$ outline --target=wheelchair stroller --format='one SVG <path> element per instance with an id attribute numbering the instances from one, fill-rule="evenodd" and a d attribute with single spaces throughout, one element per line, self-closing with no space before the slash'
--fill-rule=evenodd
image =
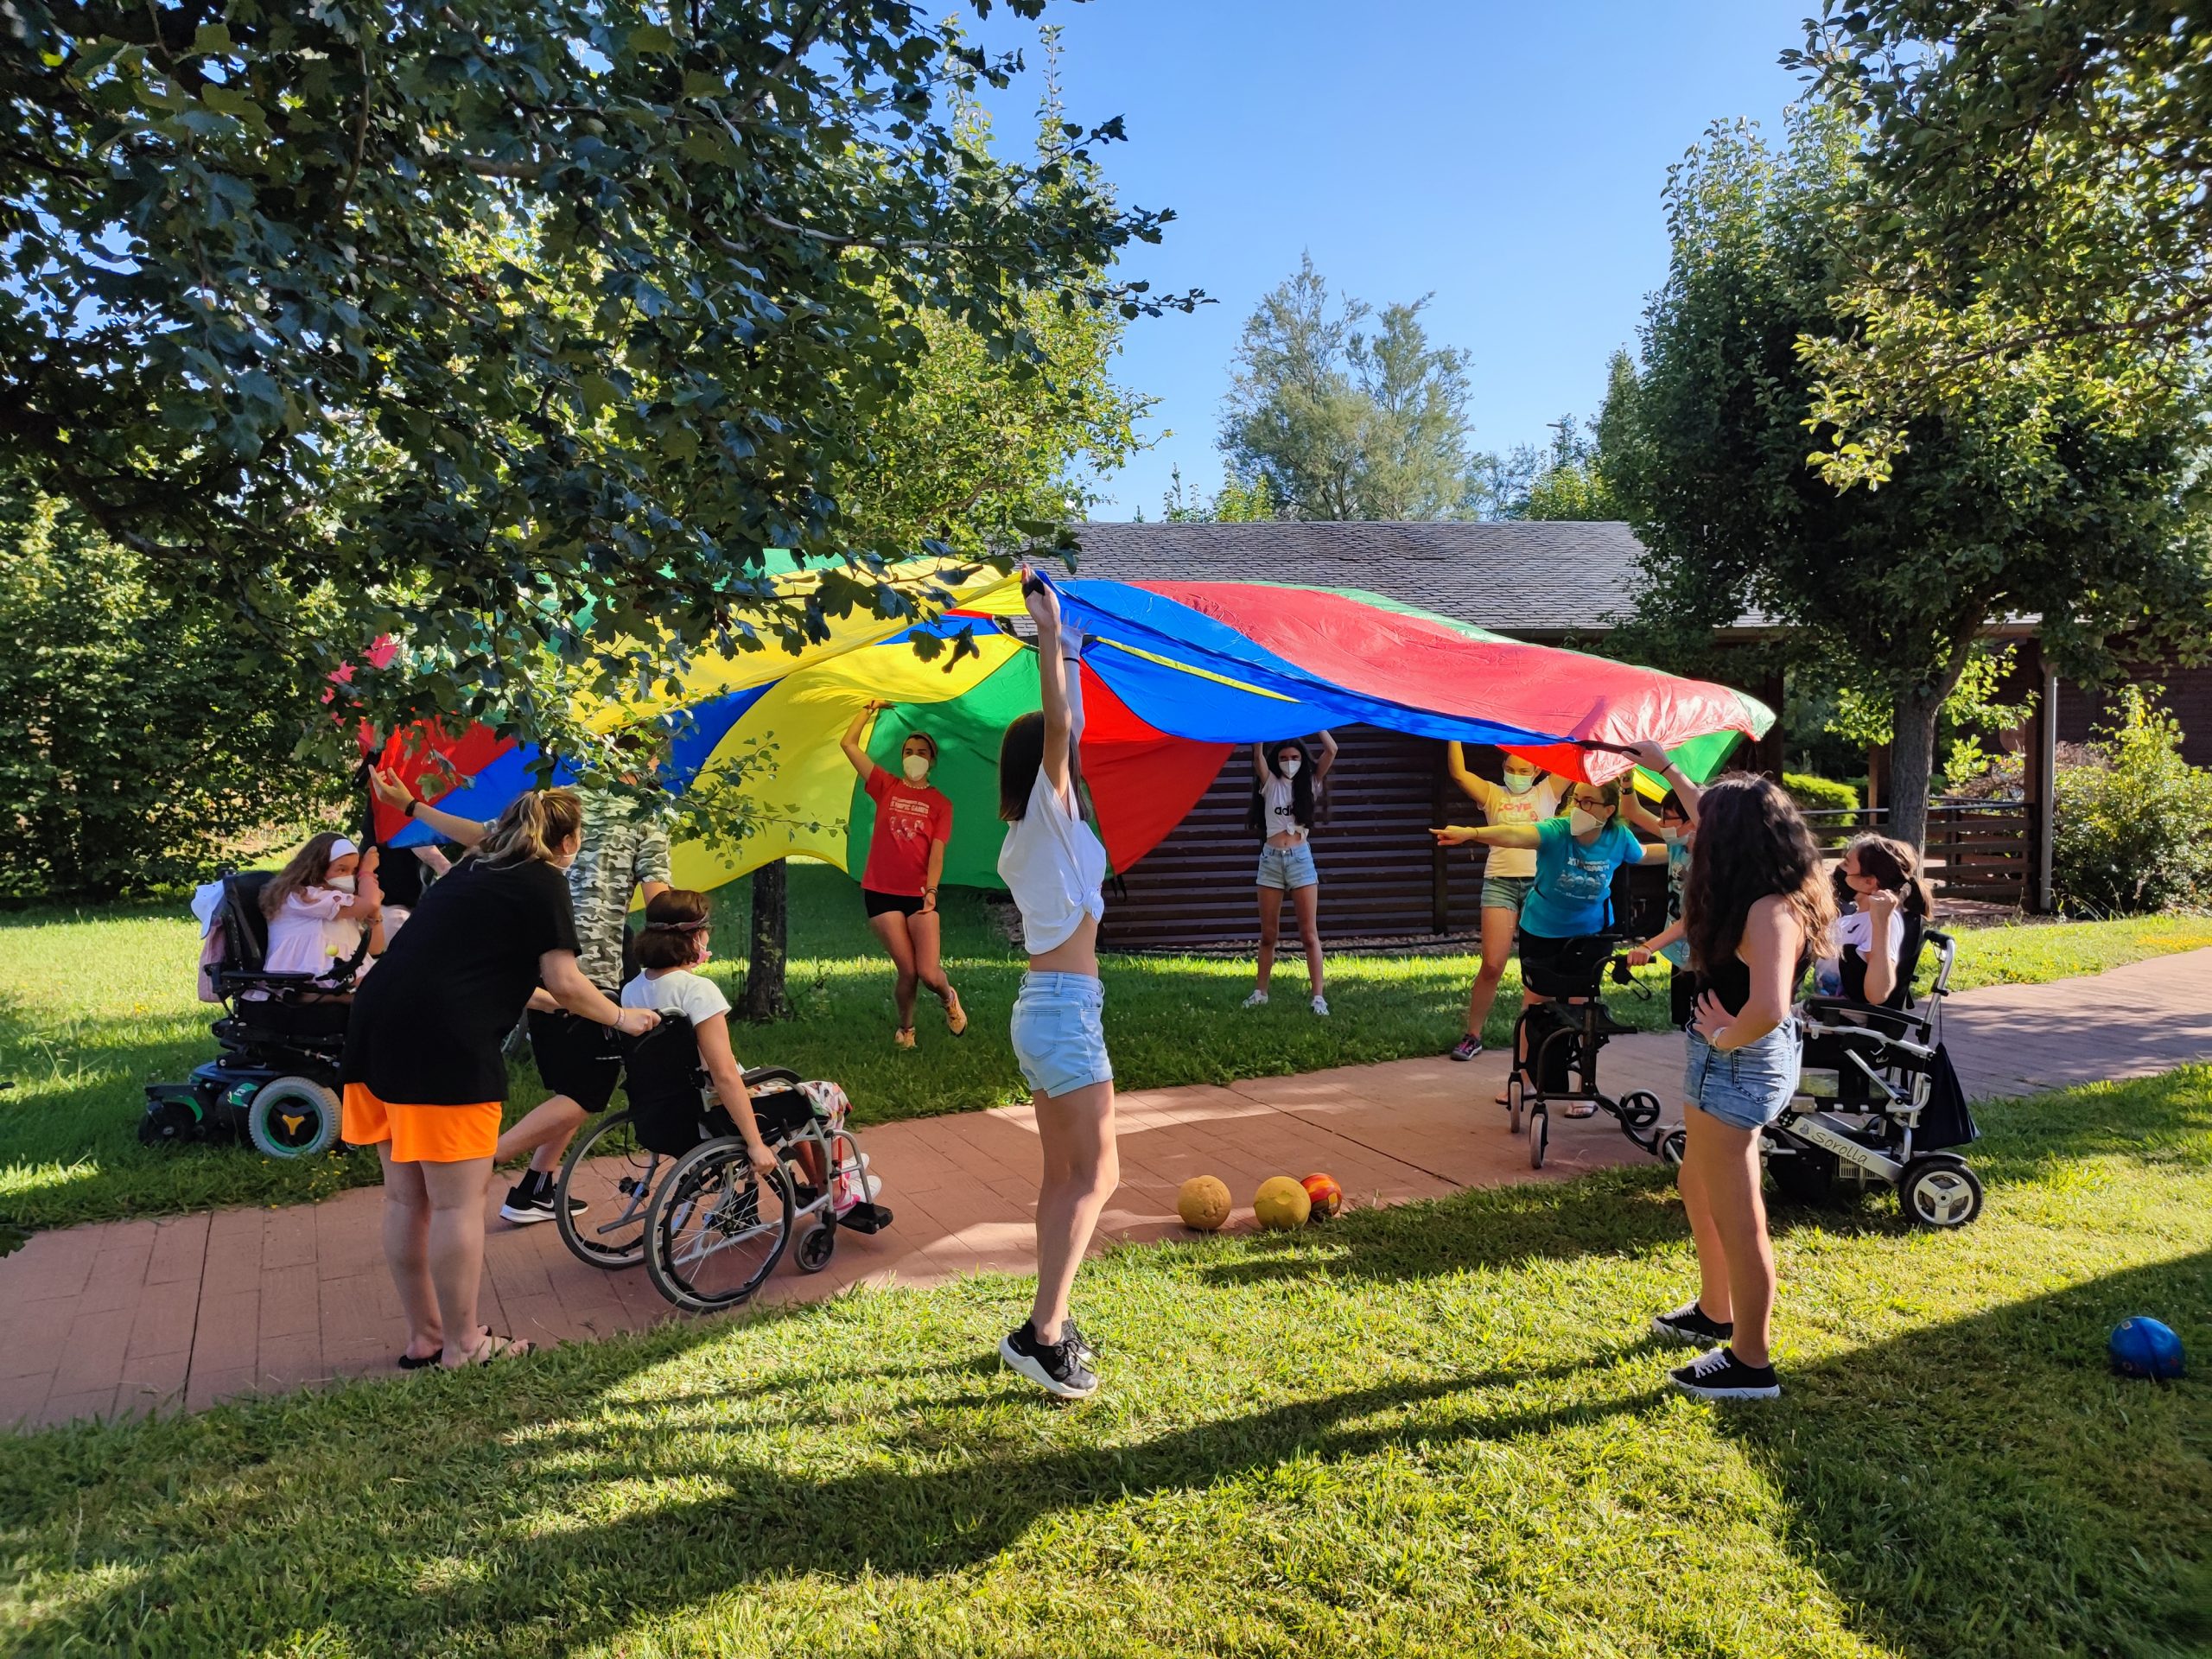
<path id="1" fill-rule="evenodd" d="M 354 956 L 325 976 L 266 972 L 267 927 L 260 900 L 270 872 L 224 874 L 211 931 L 220 928 L 219 955 L 207 968 L 207 990 L 226 1011 L 209 1028 L 219 1046 L 217 1058 L 194 1069 L 188 1081 L 149 1084 L 138 1136 L 144 1144 L 246 1141 L 270 1158 L 298 1159 L 329 1151 L 340 1135 L 340 1068 L 350 1005 L 327 997 L 349 989 L 366 950 L 366 936 Z"/>
<path id="2" fill-rule="evenodd" d="M 1575 940 L 1541 973 L 1531 969 L 1527 986 L 1543 1000 L 1523 1009 L 1516 1024 L 1514 1052 L 1521 1058 L 1505 1085 L 1510 1129 L 1518 1134 L 1526 1117 L 1532 1168 L 1541 1169 L 1548 1151 L 1549 1107 L 1558 1102 L 1588 1102 L 1614 1118 L 1627 1138 L 1649 1154 L 1659 1151 L 1661 1137 L 1655 1128 L 1664 1108 L 1658 1096 L 1643 1090 L 1616 1098 L 1603 1091 L 1598 1076 L 1599 1056 L 1611 1039 L 1634 1030 L 1611 1017 L 1602 995 L 1606 976 L 1648 998 L 1653 993 L 1634 979 L 1622 948 L 1630 936 L 1611 931 Z"/>
<path id="3" fill-rule="evenodd" d="M 1903 1007 L 1874 1007 L 1840 998 L 1813 997 L 1802 1005 L 1805 1045 L 1799 1096 L 1762 1137 L 1764 1166 L 1780 1196 L 1817 1202 L 1840 1183 L 1862 1188 L 1881 1183 L 1896 1188 L 1901 1211 L 1913 1224 L 1937 1230 L 1963 1227 L 1977 1218 L 1985 1201 L 1982 1184 L 1956 1148 L 1972 1143 L 1979 1135 L 1940 1038 L 1941 1014 L 1956 950 L 1951 935 L 1930 929 L 1923 938 L 1936 952 L 1936 970 L 1923 999 Z"/>
<path id="4" fill-rule="evenodd" d="M 607 1268 L 643 1263 L 655 1288 L 676 1306 L 702 1313 L 739 1305 L 758 1292 L 798 1235 L 794 1259 L 803 1272 L 820 1272 L 834 1256 L 839 1228 L 874 1234 L 892 1224 L 892 1211 L 874 1201 L 876 1184 L 845 1121 L 849 1103 L 835 1084 L 803 1081 L 789 1069 L 763 1066 L 743 1074 L 763 1137 L 779 1156 L 778 1173 L 764 1181 L 753 1171 L 734 1121 L 715 1097 L 686 1018 L 670 1014 L 658 1028 L 628 1045 L 626 1063 L 626 1110 L 598 1118 L 571 1147 L 556 1183 L 554 1208 L 560 1236 L 579 1260 Z"/>

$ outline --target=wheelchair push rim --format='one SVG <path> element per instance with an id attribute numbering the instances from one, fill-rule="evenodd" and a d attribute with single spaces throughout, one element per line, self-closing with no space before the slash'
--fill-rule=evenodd
<path id="1" fill-rule="evenodd" d="M 674 1160 L 637 1145 L 631 1113 L 601 1114 L 576 1138 L 563 1164 L 554 1197 L 556 1227 L 566 1248 L 582 1262 L 608 1269 L 636 1266 L 645 1259 L 647 1217 L 655 1186 Z M 587 1206 L 582 1212 L 571 1212 L 570 1198 L 582 1198 Z"/>
<path id="2" fill-rule="evenodd" d="M 781 1174 L 765 1182 L 753 1172 L 742 1141 L 726 1138 L 704 1143 L 677 1160 L 654 1192 L 645 1229 L 645 1267 L 657 1289 L 677 1306 L 699 1312 L 734 1306 L 748 1299 L 772 1274 L 791 1241 L 793 1221 L 792 1197 L 788 1179 Z"/>

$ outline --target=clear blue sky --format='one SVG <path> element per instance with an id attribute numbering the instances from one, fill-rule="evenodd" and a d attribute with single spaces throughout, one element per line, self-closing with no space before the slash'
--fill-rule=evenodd
<path id="1" fill-rule="evenodd" d="M 1357 6 L 1307 0 L 1091 0 L 1048 5 L 1046 20 L 1063 26 L 1065 99 L 1071 120 L 1126 117 L 1130 143 L 1109 149 L 1107 165 L 1127 204 L 1177 210 L 1161 248 L 1138 250 L 1123 268 L 1165 289 L 1202 288 L 1219 302 L 1196 314 L 1132 324 L 1120 375 L 1160 401 L 1147 429 L 1158 444 L 1109 480 L 1094 518 L 1155 517 L 1173 464 L 1209 494 L 1222 475 L 1214 435 L 1236 339 L 1256 300 L 1310 252 L 1333 289 L 1377 303 L 1431 293 L 1430 336 L 1471 352 L 1475 443 L 1491 450 L 1545 439 L 1548 422 L 1594 412 L 1611 350 L 1632 344 L 1645 296 L 1663 278 L 1666 254 L 1661 196 L 1667 170 L 1713 119 L 1745 115 L 1774 132 L 1799 83 L 1776 61 L 1801 35 L 1814 0 L 1373 0 Z M 995 107 L 1002 142 L 1025 136 L 1038 87 L 1034 77 Z M 997 47 L 1018 42 L 1021 31 L 1000 13 L 978 38 Z"/>

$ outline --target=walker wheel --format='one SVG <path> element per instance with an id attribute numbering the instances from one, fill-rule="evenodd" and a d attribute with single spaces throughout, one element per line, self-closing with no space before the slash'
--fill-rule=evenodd
<path id="1" fill-rule="evenodd" d="M 1507 1104 L 1510 1133 L 1521 1133 L 1522 1123 L 1523 1092 L 1522 1081 L 1517 1071 L 1509 1077 L 1506 1085 Z"/>
<path id="2" fill-rule="evenodd" d="M 1684 1160 L 1687 1145 L 1687 1136 L 1685 1128 L 1678 1127 L 1666 1132 L 1660 1139 L 1657 1150 L 1662 1161 L 1671 1166 L 1679 1168 Z"/>
<path id="3" fill-rule="evenodd" d="M 833 1224 L 824 1223 L 810 1230 L 798 1243 L 795 1253 L 796 1264 L 803 1273 L 817 1274 L 828 1266 L 834 1254 L 836 1244 L 836 1228 Z"/>
<path id="4" fill-rule="evenodd" d="M 1660 1098 L 1649 1091 L 1638 1090 L 1624 1096 L 1618 1103 L 1618 1113 L 1624 1126 L 1634 1129 L 1643 1129 L 1657 1122 L 1663 1109 Z"/>
<path id="5" fill-rule="evenodd" d="M 1548 1147 L 1548 1109 L 1541 1103 L 1529 1114 L 1530 1154 L 1531 1168 L 1540 1170 L 1543 1166 Z"/>

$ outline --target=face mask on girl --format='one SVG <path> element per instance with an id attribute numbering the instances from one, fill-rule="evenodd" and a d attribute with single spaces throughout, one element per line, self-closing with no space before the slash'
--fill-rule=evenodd
<path id="1" fill-rule="evenodd" d="M 1296 777 L 1302 767 L 1302 760 L 1299 755 L 1294 753 L 1282 756 L 1277 762 L 1280 774 L 1287 779 Z"/>
<path id="2" fill-rule="evenodd" d="M 908 784 L 918 786 L 925 781 L 931 770 L 931 762 L 925 755 L 910 753 L 902 758 L 902 771 Z"/>
<path id="3" fill-rule="evenodd" d="M 1662 842 L 1670 846 L 1688 843 L 1689 837 L 1689 831 L 1686 825 L 1662 824 L 1659 832 Z"/>
<path id="4" fill-rule="evenodd" d="M 1604 826 L 1607 820 L 1593 814 L 1577 805 L 1570 815 L 1570 830 L 1572 834 L 1578 836 L 1592 834 Z"/>
<path id="5" fill-rule="evenodd" d="M 1516 795 L 1524 794 L 1535 786 L 1538 774 L 1533 771 L 1517 772 L 1509 768 L 1503 774 L 1503 787 L 1510 793 Z"/>
<path id="6" fill-rule="evenodd" d="M 331 889 L 350 894 L 357 891 L 357 879 L 355 875 L 350 874 L 327 876 L 323 885 Z"/>

